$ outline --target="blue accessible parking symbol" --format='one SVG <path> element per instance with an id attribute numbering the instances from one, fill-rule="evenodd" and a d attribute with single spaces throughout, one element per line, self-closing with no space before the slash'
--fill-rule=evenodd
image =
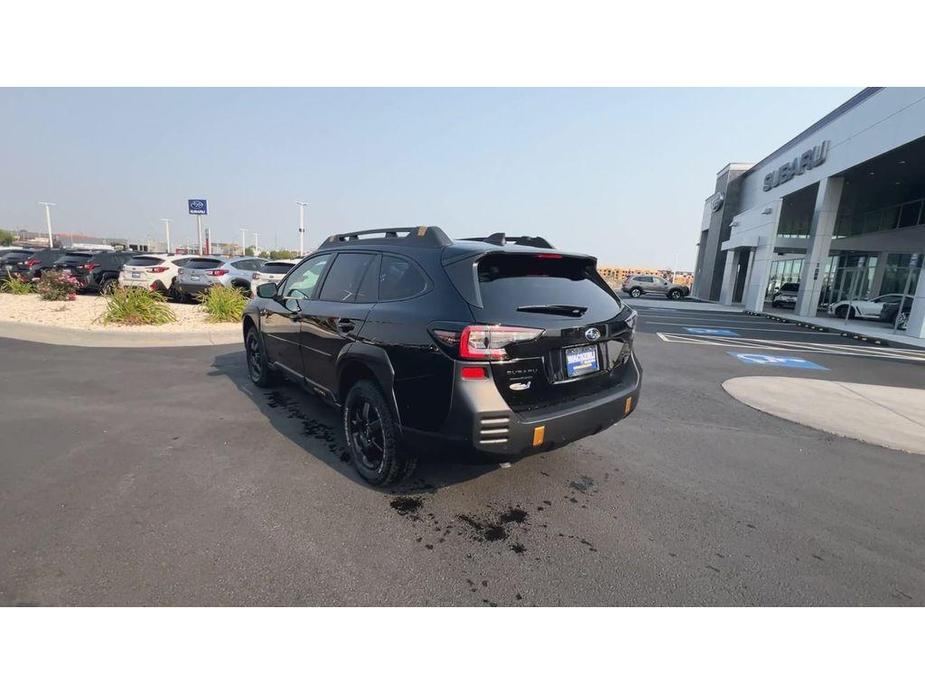
<path id="1" fill-rule="evenodd" d="M 690 327 L 685 327 L 684 330 L 691 334 L 710 335 L 728 337 L 738 337 L 739 335 L 736 331 L 724 328 L 712 328 Z"/>
<path id="2" fill-rule="evenodd" d="M 829 370 L 828 368 L 802 358 L 749 353 L 727 352 L 746 364 L 773 366 L 791 368 L 821 370 Z"/>

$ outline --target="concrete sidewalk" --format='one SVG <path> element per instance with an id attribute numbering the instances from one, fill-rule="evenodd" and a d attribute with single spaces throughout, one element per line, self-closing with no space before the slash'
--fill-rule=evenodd
<path id="1" fill-rule="evenodd" d="M 57 345 L 90 347 L 131 348 L 158 347 L 178 347 L 235 344 L 243 344 L 242 329 L 240 323 L 216 325 L 205 330 L 178 332 L 130 331 L 118 328 L 91 330 L 0 320 L 0 337 Z"/>
<path id="2" fill-rule="evenodd" d="M 802 378 L 752 376 L 729 379 L 723 383 L 723 388 L 734 398 L 753 408 L 809 427 L 888 448 L 925 455 L 925 390 Z"/>

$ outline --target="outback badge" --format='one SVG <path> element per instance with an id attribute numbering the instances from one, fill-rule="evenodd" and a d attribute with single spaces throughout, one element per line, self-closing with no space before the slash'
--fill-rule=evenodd
<path id="1" fill-rule="evenodd" d="M 531 381 L 524 381 L 520 382 L 515 382 L 510 384 L 509 387 L 511 390 L 518 391 L 524 391 L 530 388 L 531 384 Z"/>

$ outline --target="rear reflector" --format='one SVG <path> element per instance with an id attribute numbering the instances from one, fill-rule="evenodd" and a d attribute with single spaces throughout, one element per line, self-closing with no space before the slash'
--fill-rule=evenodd
<path id="1" fill-rule="evenodd" d="M 487 378 L 487 371 L 485 367 L 477 366 L 466 366 L 461 368 L 461 377 L 466 380 L 485 379 Z"/>
<path id="2" fill-rule="evenodd" d="M 533 446 L 538 446 L 542 444 L 544 440 L 545 432 L 545 426 L 538 426 L 534 428 L 533 437 Z"/>
<path id="3" fill-rule="evenodd" d="M 629 414 L 632 408 L 632 404 L 633 400 L 632 396 L 631 396 L 626 399 L 624 409 L 624 414 L 627 415 Z"/>

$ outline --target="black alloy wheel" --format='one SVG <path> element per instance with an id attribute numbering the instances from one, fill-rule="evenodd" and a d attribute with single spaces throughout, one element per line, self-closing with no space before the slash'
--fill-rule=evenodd
<path id="1" fill-rule="evenodd" d="M 632 288 L 629 293 L 632 298 L 637 298 L 642 295 L 642 291 L 638 288 Z"/>
<path id="2" fill-rule="evenodd" d="M 361 380 L 354 384 L 348 393 L 343 408 L 343 426 L 348 449 L 357 472 L 372 485 L 388 485 L 406 478 L 414 469 L 416 461 L 401 446 L 399 429 L 390 407 L 376 384 L 368 380 Z"/>
<path id="3" fill-rule="evenodd" d="M 248 371 L 249 376 L 252 382 L 258 386 L 263 387 L 271 385 L 273 379 L 273 375 L 267 364 L 258 332 L 255 327 L 251 327 L 247 334 L 245 341 L 245 347 Z"/>

